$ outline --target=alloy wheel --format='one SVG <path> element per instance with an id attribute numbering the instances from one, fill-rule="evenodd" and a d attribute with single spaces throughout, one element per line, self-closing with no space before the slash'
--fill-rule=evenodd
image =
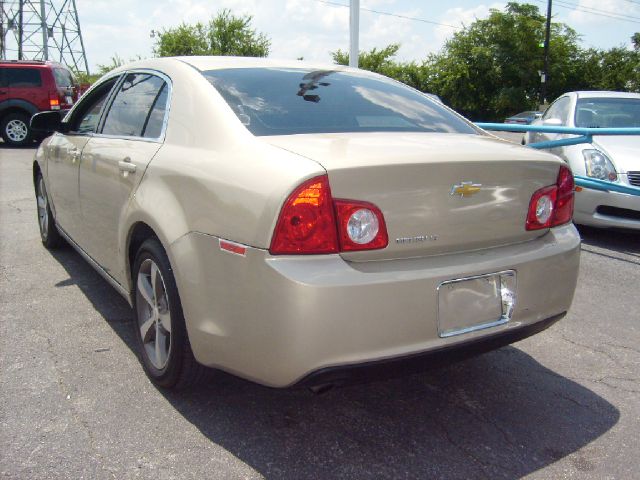
<path id="1" fill-rule="evenodd" d="M 9 139 L 14 142 L 18 143 L 24 141 L 28 135 L 28 128 L 25 122 L 19 119 L 13 119 L 8 122 L 5 128 L 6 133 Z"/>
<path id="2" fill-rule="evenodd" d="M 37 183 L 37 190 L 36 194 L 39 225 L 42 238 L 46 240 L 48 233 L 48 225 L 49 221 L 48 208 L 48 202 L 46 192 L 46 188 L 44 182 L 43 177 L 40 176 Z"/>
<path id="3" fill-rule="evenodd" d="M 172 326 L 167 291 L 162 274 L 156 263 L 151 259 L 147 258 L 142 262 L 138 271 L 136 293 L 136 302 L 139 333 L 144 347 L 144 352 L 150 362 L 157 370 L 161 370 L 168 365 L 171 348 L 171 330 Z"/>

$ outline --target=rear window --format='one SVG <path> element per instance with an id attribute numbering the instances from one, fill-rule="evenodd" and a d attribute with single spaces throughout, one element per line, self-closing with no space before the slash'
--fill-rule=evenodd
<path id="1" fill-rule="evenodd" d="M 246 127 L 256 136 L 312 133 L 351 132 L 377 131 L 444 132 L 474 134 L 479 132 L 462 118 L 426 96 L 410 88 L 389 79 L 362 74 L 329 70 L 318 70 L 274 68 L 215 69 L 201 73 L 212 83 Z"/>
<path id="2" fill-rule="evenodd" d="M 74 80 L 72 74 L 68 70 L 59 68 L 54 68 L 53 71 L 54 76 L 57 87 L 62 88 L 70 87 L 74 85 Z"/>
<path id="3" fill-rule="evenodd" d="M 9 87 L 15 88 L 36 87 L 42 87 L 42 81 L 39 69 L 31 68 L 7 68 L 4 73 L 5 77 L 5 80 Z"/>

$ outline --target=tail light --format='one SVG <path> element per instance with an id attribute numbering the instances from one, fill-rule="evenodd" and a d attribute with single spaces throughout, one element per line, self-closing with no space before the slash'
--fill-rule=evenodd
<path id="1" fill-rule="evenodd" d="M 60 99 L 57 93 L 51 92 L 49 94 L 49 99 L 50 109 L 53 110 L 59 110 L 60 108 Z"/>
<path id="2" fill-rule="evenodd" d="M 383 214 L 375 205 L 365 202 L 346 200 L 334 200 L 331 195 L 328 177 L 324 175 L 306 181 L 291 193 L 283 205 L 273 236 L 270 248 L 270 254 L 326 254 L 341 251 L 354 251 L 384 248 L 389 244 Z"/>
<path id="3" fill-rule="evenodd" d="M 568 223 L 572 220 L 574 201 L 574 180 L 571 171 L 565 166 L 561 166 L 559 172 L 557 179 L 556 184 L 537 190 L 533 195 L 530 202 L 526 223 L 526 230 L 535 230 L 549 228 Z"/>
<path id="4" fill-rule="evenodd" d="M 271 254 L 317 254 L 336 253 L 338 249 L 336 226 L 328 177 L 324 175 L 310 179 L 298 187 L 287 199 L 281 211 L 272 240 L 270 250 Z"/>
<path id="5" fill-rule="evenodd" d="M 338 227 L 338 238 L 341 251 L 350 251 L 367 250 L 384 248 L 388 245 L 388 240 L 384 218 L 381 211 L 374 205 L 367 202 L 362 202 L 346 200 L 334 200 L 337 215 Z"/>

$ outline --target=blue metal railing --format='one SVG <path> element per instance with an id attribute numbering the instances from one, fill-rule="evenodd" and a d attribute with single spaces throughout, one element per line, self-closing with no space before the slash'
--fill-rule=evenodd
<path id="1" fill-rule="evenodd" d="M 552 133 L 572 135 L 578 135 L 573 137 L 527 144 L 528 147 L 539 149 L 546 149 L 585 143 L 592 143 L 594 135 L 640 135 L 640 128 L 579 128 L 556 126 L 534 125 L 525 125 L 494 123 L 475 123 L 479 127 L 487 130 L 498 131 L 525 132 Z M 640 188 L 588 177 L 576 175 L 575 180 L 576 185 L 582 187 L 602 191 L 609 191 L 627 194 L 631 195 L 640 196 Z"/>

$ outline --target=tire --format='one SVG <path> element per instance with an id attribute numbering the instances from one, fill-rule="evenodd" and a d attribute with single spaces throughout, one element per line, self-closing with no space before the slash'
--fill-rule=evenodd
<path id="1" fill-rule="evenodd" d="M 59 232 L 58 232 L 48 199 L 45 182 L 41 173 L 38 173 L 36 179 L 35 186 L 37 209 L 37 216 L 41 239 L 44 246 L 48 249 L 54 249 L 60 247 L 64 242 Z"/>
<path id="2" fill-rule="evenodd" d="M 1 135 L 5 143 L 6 144 L 13 147 L 19 147 L 29 145 L 32 141 L 32 132 L 29 125 L 30 118 L 28 114 L 18 112 L 14 112 L 6 115 L 0 123 Z"/>
<path id="3" fill-rule="evenodd" d="M 191 350 L 178 291 L 169 261 L 165 251 L 157 238 L 149 238 L 140 246 L 135 259 L 132 278 L 134 310 L 136 318 L 134 325 L 136 341 L 143 366 L 150 380 L 157 386 L 169 389 L 182 389 L 200 382 L 209 370 L 196 361 Z"/>

